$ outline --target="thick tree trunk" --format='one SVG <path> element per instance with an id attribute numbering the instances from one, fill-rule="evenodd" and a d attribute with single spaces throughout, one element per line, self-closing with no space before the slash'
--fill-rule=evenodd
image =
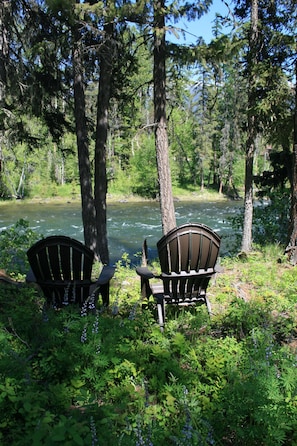
<path id="1" fill-rule="evenodd" d="M 84 232 L 84 240 L 86 245 L 96 253 L 97 252 L 96 239 L 97 241 L 95 224 L 96 218 L 92 188 L 92 179 L 89 152 L 85 107 L 85 95 L 83 81 L 83 65 L 80 47 L 80 35 L 77 28 L 75 31 L 75 40 L 73 54 L 74 84 L 74 108 L 76 132 L 78 155 L 82 210 L 82 217 Z"/>
<path id="2" fill-rule="evenodd" d="M 245 186 L 243 231 L 241 251 L 248 252 L 252 250 L 252 233 L 253 211 L 253 164 L 255 148 L 255 142 L 257 133 L 256 126 L 255 106 L 256 100 L 255 69 L 258 59 L 258 0 L 251 0 L 251 23 L 249 41 L 250 46 L 249 50 L 248 61 L 249 83 L 248 88 L 248 131 L 246 147 L 245 174 Z"/>
<path id="3" fill-rule="evenodd" d="M 5 96 L 4 91 L 5 93 L 5 88 L 7 81 L 7 67 L 9 51 L 8 34 L 8 30 L 6 26 L 7 22 L 7 16 L 9 12 L 9 2 L 1 2 L 0 7 L 0 104 L 4 100 Z"/>
<path id="4" fill-rule="evenodd" d="M 247 145 L 245 165 L 245 185 L 244 208 L 244 218 L 243 227 L 242 244 L 241 249 L 243 252 L 247 252 L 251 251 L 252 245 L 252 233 L 253 211 L 253 169 L 254 147 L 254 142 L 253 135 L 252 132 L 249 138 L 248 137 Z"/>
<path id="5" fill-rule="evenodd" d="M 106 206 L 107 184 L 106 161 L 106 147 L 108 131 L 108 114 L 111 91 L 112 74 L 114 53 L 113 32 L 113 24 L 109 24 L 105 26 L 105 42 L 101 49 L 100 62 L 100 77 L 98 91 L 97 116 L 96 141 L 95 152 L 95 192 L 96 222 L 98 241 L 98 253 L 103 264 L 109 264 L 109 254 L 107 232 L 107 211 Z"/>
<path id="6" fill-rule="evenodd" d="M 159 187 L 161 216 L 163 233 L 165 234 L 176 226 L 176 222 L 172 190 L 171 176 L 169 158 L 169 151 L 167 130 L 166 107 L 166 66 L 165 68 L 166 56 L 165 29 L 165 20 L 164 16 L 165 4 L 164 0 L 156 0 L 154 4 L 154 18 L 155 22 L 154 37 L 154 111 L 155 133 L 155 140 L 157 164 Z"/>
<path id="7" fill-rule="evenodd" d="M 292 177 L 291 190 L 291 209 L 289 235 L 289 241 L 287 246 L 286 251 L 292 264 L 295 265 L 297 264 L 297 85 L 295 85 L 295 102 L 294 125 L 294 132 L 293 155 Z M 297 60 L 295 66 L 295 78 L 297 81 Z"/>
<path id="8" fill-rule="evenodd" d="M 8 16 L 10 11 L 10 4 L 7 2 L 1 2 L 0 5 L 0 107 L 1 109 L 5 107 L 6 92 L 7 76 L 7 68 L 9 52 L 9 42 L 8 37 L 9 33 L 7 27 Z M 3 161 L 2 144 L 4 144 L 4 130 L 1 129 L 0 134 L 0 194 L 2 191 Z M 0 126 L 3 127 L 3 125 Z"/>

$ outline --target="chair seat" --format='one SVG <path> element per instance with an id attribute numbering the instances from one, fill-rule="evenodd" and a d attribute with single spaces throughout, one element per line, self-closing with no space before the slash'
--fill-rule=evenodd
<path id="1" fill-rule="evenodd" d="M 161 291 L 157 293 L 153 292 L 153 295 L 157 303 L 162 301 L 165 300 L 166 304 L 173 304 L 181 306 L 188 306 L 195 305 L 199 302 L 201 303 L 205 303 L 205 299 L 206 295 L 200 295 L 196 297 L 190 296 L 186 296 L 178 298 L 176 297 L 171 294 L 165 294 L 161 289 Z"/>

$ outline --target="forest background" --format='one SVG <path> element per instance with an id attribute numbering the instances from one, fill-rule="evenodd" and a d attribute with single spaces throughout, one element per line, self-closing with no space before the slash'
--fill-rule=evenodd
<path id="1" fill-rule="evenodd" d="M 39 195 L 59 195 L 64 188 L 75 195 L 79 182 L 83 211 L 84 227 L 95 227 L 96 216 L 86 210 L 95 208 L 99 225 L 95 228 L 99 236 L 104 230 L 105 194 L 116 192 L 127 196 L 133 194 L 152 199 L 159 198 L 161 161 L 156 158 L 156 131 L 158 125 L 157 106 L 166 118 L 165 128 L 168 139 L 172 185 L 175 190 L 193 190 L 211 188 L 234 198 L 252 193 L 252 177 L 262 195 L 275 202 L 280 192 L 287 209 L 283 214 L 288 216 L 291 207 L 290 224 L 294 224 L 296 161 L 294 139 L 294 117 L 296 113 L 296 13 L 293 2 L 285 1 L 258 3 L 258 1 L 226 3 L 226 15 L 217 14 L 213 27 L 213 40 L 206 44 L 201 36 L 192 45 L 182 43 L 185 32 L 179 25 L 181 20 L 196 21 L 206 13 L 212 2 L 206 1 L 201 4 L 129 3 L 120 4 L 61 0 L 6 2 L 1 3 L 1 104 L 0 186 L 1 196 L 21 198 Z M 156 42 L 164 38 L 161 57 L 166 61 L 166 74 L 156 71 Z M 296 230 L 288 226 L 287 237 L 291 246 L 295 246 Z M 156 106 L 156 84 L 163 96 L 166 80 L 166 98 Z M 180 44 L 164 40 L 170 33 L 180 37 Z M 89 233 L 85 244 L 91 245 L 93 235 Z M 162 155 L 168 150 L 161 146 Z M 97 248 L 104 253 L 105 246 Z"/>

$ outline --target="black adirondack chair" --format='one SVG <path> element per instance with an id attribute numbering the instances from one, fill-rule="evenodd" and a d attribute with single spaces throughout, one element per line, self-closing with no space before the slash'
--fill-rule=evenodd
<path id="1" fill-rule="evenodd" d="M 212 229 L 205 225 L 191 223 L 182 225 L 170 231 L 158 241 L 157 246 L 161 270 L 161 275 L 156 275 L 146 267 L 140 267 L 136 268 L 136 272 L 141 278 L 141 290 L 143 298 L 149 298 L 152 294 L 157 302 L 158 316 L 161 331 L 163 331 L 165 322 L 165 304 L 188 305 L 201 303 L 206 305 L 210 315 L 211 309 L 206 293 L 210 279 L 216 272 L 215 267 L 219 253 L 220 243 L 220 238 Z M 160 279 L 162 283 L 153 283 L 152 279 Z"/>
<path id="2" fill-rule="evenodd" d="M 64 236 L 50 236 L 40 240 L 31 247 L 27 252 L 27 256 L 32 270 L 27 275 L 27 283 L 37 283 L 42 290 L 48 305 L 58 307 L 72 303 L 82 305 L 94 292 L 95 301 L 101 293 L 104 306 L 109 306 L 109 283 L 114 274 L 115 269 L 110 266 L 104 266 L 97 281 L 92 281 L 92 270 L 94 262 L 94 253 L 87 247 L 77 240 Z"/>

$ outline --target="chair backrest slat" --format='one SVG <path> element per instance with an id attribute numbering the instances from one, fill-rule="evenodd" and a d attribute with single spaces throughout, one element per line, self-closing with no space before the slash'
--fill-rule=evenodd
<path id="1" fill-rule="evenodd" d="M 59 247 L 58 245 L 54 245 L 49 247 L 45 247 L 45 251 L 47 252 L 49 265 L 51 273 L 52 280 L 62 280 L 63 271 L 61 270 L 60 261 Z"/>
<path id="2" fill-rule="evenodd" d="M 61 270 L 63 275 L 63 280 L 73 280 L 72 269 L 72 251 L 70 246 L 65 244 L 63 245 L 59 245 L 60 251 Z"/>
<path id="3" fill-rule="evenodd" d="M 83 266 L 83 262 L 82 253 L 79 251 L 74 251 L 73 249 L 72 256 L 72 261 L 73 275 L 73 279 L 76 280 L 81 280 L 82 278 L 83 271 L 82 270 Z"/>
<path id="4" fill-rule="evenodd" d="M 191 251 L 190 234 L 186 236 L 182 234 L 182 235 L 177 234 L 178 245 L 179 251 L 179 257 L 180 261 L 179 262 L 178 267 L 175 271 L 175 272 L 186 271 L 188 272 L 190 267 L 191 259 Z"/>
<path id="5" fill-rule="evenodd" d="M 36 252 L 36 257 L 33 257 L 30 261 L 31 266 L 34 273 L 36 277 L 40 277 L 43 280 L 51 275 L 51 272 L 49 264 L 48 257 L 46 250 L 44 250 L 37 253 Z"/>

